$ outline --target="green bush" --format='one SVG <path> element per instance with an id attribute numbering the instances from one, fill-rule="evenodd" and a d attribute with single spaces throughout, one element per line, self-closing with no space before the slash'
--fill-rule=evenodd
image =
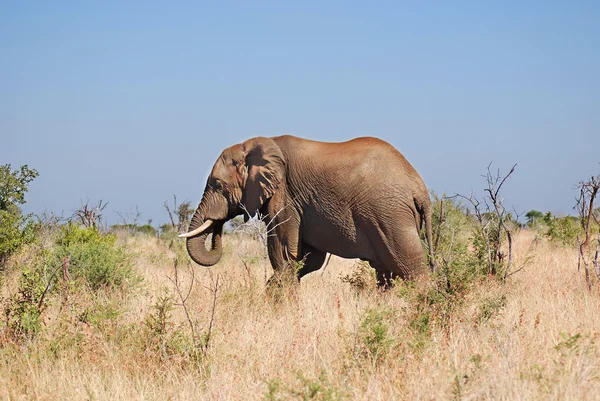
<path id="1" fill-rule="evenodd" d="M 29 169 L 27 165 L 21 166 L 20 170 L 11 171 L 11 164 L 0 166 L 0 269 L 4 266 L 9 256 L 19 250 L 26 244 L 30 243 L 34 240 L 37 226 L 34 222 L 31 214 L 26 215 L 22 215 L 19 206 L 25 203 L 25 195 L 28 190 L 28 184 L 38 176 L 38 172 L 34 169 Z"/>
<path id="2" fill-rule="evenodd" d="M 442 261 L 438 265 L 438 270 L 432 274 L 429 280 L 423 282 L 397 281 L 394 290 L 395 294 L 406 300 L 410 307 L 408 317 L 407 344 L 415 354 L 420 354 L 431 340 L 431 332 L 434 327 L 438 327 L 444 330 L 448 330 L 457 312 L 464 304 L 466 296 L 476 284 L 487 277 L 488 265 L 480 260 L 468 241 L 459 241 L 447 250 Z"/>
<path id="3" fill-rule="evenodd" d="M 41 315 L 45 306 L 42 298 L 45 294 L 47 290 L 47 286 L 42 269 L 26 268 L 22 270 L 19 282 L 18 292 L 11 297 L 4 309 L 4 313 L 6 320 L 6 325 L 13 338 L 17 339 L 28 338 L 32 337 L 39 332 L 41 325 Z"/>
<path id="4" fill-rule="evenodd" d="M 583 238 L 584 234 L 583 229 L 578 218 L 573 216 L 558 217 L 554 216 L 548 211 L 544 217 L 544 222 L 547 227 L 546 235 L 553 241 L 560 243 L 563 245 L 577 245 L 577 237 Z"/>
<path id="5" fill-rule="evenodd" d="M 59 266 L 64 257 L 69 257 L 71 274 L 73 278 L 83 278 L 93 291 L 102 288 L 114 289 L 126 285 L 135 285 L 141 278 L 133 271 L 131 256 L 125 247 L 117 244 L 115 235 L 101 233 L 96 227 L 84 228 L 71 222 L 61 227 L 51 261 L 51 266 Z"/>
<path id="6" fill-rule="evenodd" d="M 366 310 L 363 314 L 361 324 L 357 332 L 358 356 L 368 359 L 374 365 L 380 363 L 388 354 L 394 344 L 394 339 L 390 332 L 390 328 L 394 315 L 393 310 L 388 307 L 379 307 Z"/>
<path id="7" fill-rule="evenodd" d="M 432 212 L 432 229 L 433 245 L 437 260 L 447 255 L 451 247 L 466 245 L 470 238 L 471 232 L 477 228 L 475 221 L 472 216 L 469 215 L 468 210 L 457 198 L 449 198 L 445 196 L 440 197 L 431 191 L 431 196 L 433 200 L 431 208 Z"/>

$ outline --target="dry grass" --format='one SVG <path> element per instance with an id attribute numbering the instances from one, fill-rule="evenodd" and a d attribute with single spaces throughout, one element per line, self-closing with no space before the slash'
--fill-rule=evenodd
<path id="1" fill-rule="evenodd" d="M 201 333 L 206 333 L 212 313 L 212 290 L 217 275 L 223 286 L 219 289 L 212 336 L 205 350 L 193 358 L 189 353 L 153 348 L 146 323 L 162 295 L 176 296 L 168 276 L 173 277 L 174 250 L 158 239 L 128 238 L 129 246 L 137 251 L 136 268 L 144 277 L 144 288 L 129 295 L 107 295 L 106 304 L 121 311 L 118 317 L 92 323 L 79 321 L 56 304 L 45 312 L 45 330 L 36 339 L 22 343 L 0 342 L 0 395 L 2 399 L 80 400 L 204 399 L 229 400 L 292 399 L 436 400 L 443 399 L 569 400 L 600 399 L 600 292 L 587 292 L 583 272 L 576 271 L 577 251 L 535 241 L 532 232 L 521 232 L 515 243 L 516 265 L 525 267 L 504 285 L 494 280 L 483 280 L 472 288 L 446 324 L 431 324 L 422 337 L 413 325 L 420 311 L 404 295 L 403 286 L 385 294 L 376 293 L 370 274 L 362 275 L 369 287 L 361 291 L 339 277 L 361 270 L 356 262 L 333 257 L 327 269 L 308 275 L 299 286 L 287 287 L 279 297 L 265 294 L 265 279 L 272 273 L 259 243 L 237 237 L 227 237 L 224 259 L 211 270 L 195 266 L 195 281 L 187 306 Z M 163 342 L 177 343 L 176 333 L 188 338 L 191 333 L 182 307 L 174 306 Z M 187 266 L 179 266 L 185 289 L 192 279 Z M 85 305 L 86 300 L 73 295 L 72 304 Z"/>

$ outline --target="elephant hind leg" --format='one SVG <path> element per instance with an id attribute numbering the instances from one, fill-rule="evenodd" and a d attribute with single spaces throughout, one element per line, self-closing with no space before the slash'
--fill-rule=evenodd
<path id="1" fill-rule="evenodd" d="M 404 280 L 413 280 L 422 275 L 427 273 L 428 269 L 426 265 L 425 253 L 420 240 L 419 234 L 416 230 L 407 228 L 398 236 L 396 241 L 392 241 L 389 254 L 382 258 L 383 265 L 388 269 L 398 275 Z"/>
<path id="2" fill-rule="evenodd" d="M 322 267 L 326 257 L 326 253 L 318 250 L 308 244 L 302 243 L 302 255 L 299 259 L 301 260 L 304 259 L 303 267 L 298 270 L 297 274 L 299 280 L 307 274 L 320 269 Z"/>

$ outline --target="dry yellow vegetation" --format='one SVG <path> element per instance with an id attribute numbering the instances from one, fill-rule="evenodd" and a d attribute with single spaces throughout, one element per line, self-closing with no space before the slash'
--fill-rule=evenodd
<path id="1" fill-rule="evenodd" d="M 288 286 L 273 296 L 265 293 L 265 280 L 272 272 L 260 243 L 242 236 L 227 236 L 223 260 L 212 269 L 194 266 L 194 284 L 186 304 L 196 332 L 197 351 L 190 350 L 191 329 L 172 282 L 175 253 L 168 243 L 157 238 L 137 237 L 120 238 L 135 252 L 135 268 L 144 278 L 141 288 L 122 294 L 107 294 L 101 308 L 87 309 L 91 301 L 79 293 L 70 293 L 65 300 L 58 294 L 44 314 L 44 330 L 32 340 L 18 342 L 0 338 L 0 398 L 10 400 L 30 399 L 51 400 L 275 400 L 279 399 L 434 400 L 600 400 L 600 294 L 597 281 L 594 290 L 588 293 L 582 271 L 577 272 L 577 250 L 553 245 L 524 230 L 515 238 L 515 265 L 524 269 L 509 277 L 506 285 L 495 279 L 483 279 L 474 284 L 449 315 L 435 309 L 423 314 L 416 299 L 430 283 L 425 280 L 415 285 L 400 285 L 386 293 L 377 293 L 371 273 L 355 261 L 333 257 L 325 269 L 308 275 L 299 286 Z M 192 282 L 189 266 L 180 265 L 178 269 L 183 296 Z M 18 273 L 12 272 L 4 281 L 4 295 L 12 289 Z M 215 287 L 217 294 L 210 339 L 206 339 L 211 320 Z"/>

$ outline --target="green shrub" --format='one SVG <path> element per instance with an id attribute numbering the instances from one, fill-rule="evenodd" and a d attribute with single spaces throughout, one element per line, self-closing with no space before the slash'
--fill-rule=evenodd
<path id="1" fill-rule="evenodd" d="M 185 325 L 175 325 L 172 320 L 172 313 L 176 304 L 171 293 L 165 289 L 163 295 L 159 295 L 154 305 L 152 305 L 153 312 L 148 315 L 144 320 L 145 330 L 145 338 L 144 345 L 146 349 L 154 353 L 161 359 L 165 359 L 175 357 L 179 358 L 183 357 L 183 361 L 196 365 L 203 362 L 205 356 L 196 345 L 193 338 L 196 334 L 192 331 L 187 330 Z M 205 337 L 200 340 L 208 340 Z"/>
<path id="2" fill-rule="evenodd" d="M 93 291 L 102 288 L 114 289 L 126 285 L 134 285 L 142 279 L 133 271 L 131 256 L 125 247 L 117 244 L 115 234 L 103 234 L 95 227 L 84 228 L 70 222 L 61 227 L 51 261 L 51 266 L 58 266 L 65 257 L 69 257 L 70 263 L 70 271 L 73 278 L 83 278 Z"/>
<path id="3" fill-rule="evenodd" d="M 394 290 L 396 294 L 406 300 L 410 306 L 408 317 L 408 329 L 407 344 L 413 352 L 418 354 L 422 352 L 430 341 L 432 328 L 438 327 L 444 330 L 448 330 L 457 313 L 463 305 L 467 294 L 477 283 L 487 277 L 487 262 L 480 261 L 476 253 L 472 250 L 473 246 L 466 242 L 459 241 L 446 251 L 442 261 L 438 265 L 438 269 L 427 281 L 419 282 L 397 282 Z"/>
<path id="4" fill-rule="evenodd" d="M 471 236 L 471 232 L 477 228 L 475 220 L 470 216 L 466 207 L 456 198 L 447 198 L 444 194 L 441 198 L 431 191 L 431 196 L 433 200 L 431 208 L 432 212 L 432 230 L 433 244 L 437 259 L 444 257 L 451 251 L 450 247 L 462 246 L 466 246 Z"/>
<path id="5" fill-rule="evenodd" d="M 583 229 L 578 218 L 573 216 L 555 217 L 548 211 L 544 217 L 544 222 L 547 227 L 547 231 L 546 235 L 553 241 L 560 243 L 563 245 L 577 245 L 577 237 L 583 238 L 584 234 Z"/>
<path id="6" fill-rule="evenodd" d="M 373 365 L 380 363 L 388 354 L 394 344 L 394 339 L 390 332 L 390 325 L 394 316 L 392 308 L 384 306 L 366 310 L 363 314 L 361 324 L 357 333 L 357 346 L 358 356 L 370 360 Z"/>
<path id="7" fill-rule="evenodd" d="M 40 331 L 41 325 L 41 315 L 46 305 L 41 298 L 45 296 L 47 289 L 47 284 L 42 269 L 28 268 L 24 268 L 21 273 L 18 290 L 8 301 L 4 309 L 4 313 L 6 320 L 6 325 L 13 339 L 31 338 Z"/>
<path id="8" fill-rule="evenodd" d="M 145 323 L 150 333 L 151 337 L 156 338 L 163 342 L 172 327 L 171 319 L 174 306 L 174 300 L 170 294 L 166 293 L 165 295 L 158 297 L 156 302 L 153 306 L 154 313 L 149 315 L 146 319 Z"/>
<path id="9" fill-rule="evenodd" d="M 21 166 L 20 170 L 11 171 L 11 164 L 0 166 L 0 269 L 4 266 L 9 256 L 21 249 L 21 247 L 33 241 L 35 237 L 35 233 L 38 226 L 34 222 L 31 214 L 26 215 L 22 215 L 19 206 L 25 203 L 25 195 L 28 190 L 28 184 L 38 176 L 38 172 L 34 169 L 29 169 L 27 165 Z"/>

